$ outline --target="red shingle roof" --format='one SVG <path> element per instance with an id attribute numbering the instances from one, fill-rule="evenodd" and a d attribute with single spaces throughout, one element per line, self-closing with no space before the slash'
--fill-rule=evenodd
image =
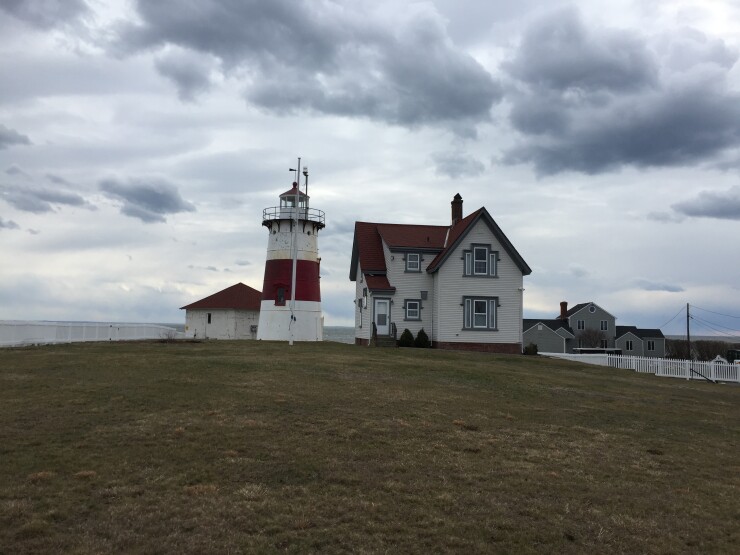
<path id="1" fill-rule="evenodd" d="M 229 309 L 252 310 L 259 310 L 260 308 L 262 293 L 242 283 L 238 283 L 200 300 L 180 308 L 182 309 Z"/>
<path id="2" fill-rule="evenodd" d="M 369 275 L 365 274 L 365 281 L 369 289 L 375 291 L 382 290 L 395 291 L 395 287 L 391 286 L 386 276 L 384 275 Z"/>
<path id="3" fill-rule="evenodd" d="M 531 270 L 483 206 L 452 226 L 439 226 L 356 222 L 350 273 L 350 280 L 355 281 L 358 261 L 365 278 L 382 275 L 385 283 L 389 283 L 384 274 L 387 270 L 383 250 L 383 241 L 391 248 L 429 249 L 433 252 L 439 251 L 425 270 L 432 273 L 437 270 L 476 222 L 483 219 L 525 276 L 530 274 Z M 388 288 L 394 289 L 388 284 Z"/>
<path id="4" fill-rule="evenodd" d="M 400 224 L 377 224 L 377 228 L 380 235 L 387 245 L 391 248 L 427 248 L 440 249 L 444 248 L 445 237 L 446 237 L 449 226 L 412 225 Z"/>

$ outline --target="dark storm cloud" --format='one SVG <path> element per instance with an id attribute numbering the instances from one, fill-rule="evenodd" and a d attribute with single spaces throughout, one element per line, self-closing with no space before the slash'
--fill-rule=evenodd
<path id="1" fill-rule="evenodd" d="M 473 177 L 481 175 L 485 170 L 484 164 L 477 159 L 471 156 L 461 152 L 435 153 L 432 157 L 435 167 L 436 174 L 452 178 L 465 177 Z"/>
<path id="2" fill-rule="evenodd" d="M 643 279 L 639 279 L 634 282 L 637 287 L 643 290 L 648 291 L 678 292 L 683 292 L 684 288 L 680 286 L 659 282 L 655 282 L 648 280 Z"/>
<path id="3" fill-rule="evenodd" d="M 724 192 L 702 191 L 696 198 L 689 200 L 671 205 L 675 211 L 686 216 L 695 217 L 703 217 L 719 219 L 740 220 L 740 186 L 735 186 Z"/>
<path id="4" fill-rule="evenodd" d="M 4 200 L 19 210 L 34 213 L 42 213 L 55 211 L 55 206 L 63 205 L 78 207 L 85 207 L 89 209 L 95 209 L 92 205 L 80 195 L 74 193 L 33 186 L 4 185 L 0 187 L 0 198 Z"/>
<path id="5" fill-rule="evenodd" d="M 586 27 L 575 9 L 571 8 L 556 12 L 532 25 L 525 34 L 516 56 L 505 66 L 513 76 L 527 83 L 560 91 L 570 89 L 593 91 L 605 90 L 614 91 L 638 89 L 655 84 L 657 76 L 657 65 L 643 41 L 630 33 L 617 31 L 593 32 Z"/>
<path id="6" fill-rule="evenodd" d="M 637 166 L 669 166 L 695 163 L 724 149 L 738 144 L 740 140 L 740 96 L 713 90 L 708 86 L 697 86 L 642 98 L 639 105 L 630 101 L 614 103 L 609 110 L 599 111 L 572 124 L 567 131 L 559 135 L 552 135 L 508 151 L 506 160 L 511 163 L 532 162 L 539 174 L 551 174 L 571 170 L 592 174 L 619 168 L 626 164 Z"/>
<path id="7" fill-rule="evenodd" d="M 164 180 L 155 178 L 147 179 L 134 178 L 124 182 L 114 179 L 107 179 L 100 182 L 99 187 L 107 196 L 122 203 L 121 212 L 131 217 L 137 218 L 146 223 L 165 222 L 165 215 L 183 212 L 195 212 L 195 206 L 182 198 L 176 186 Z"/>
<path id="8" fill-rule="evenodd" d="M 171 80 L 176 86 L 180 100 L 187 102 L 194 101 L 198 94 L 208 90 L 211 86 L 210 75 L 210 66 L 203 56 L 189 51 L 177 51 L 166 53 L 155 60 L 155 67 L 161 75 Z"/>
<path id="9" fill-rule="evenodd" d="M 124 26 L 119 29 L 118 49 L 125 53 L 172 45 L 214 56 L 220 60 L 227 71 L 238 69 L 248 83 L 244 97 L 266 111 L 282 114 L 304 109 L 327 114 L 366 118 L 407 126 L 442 124 L 461 134 L 473 134 L 476 123 L 489 118 L 489 109 L 502 97 L 500 87 L 474 59 L 451 44 L 439 14 L 428 5 L 418 4 L 383 14 L 381 9 L 351 10 L 332 3 L 298 2 L 283 0 L 267 2 L 227 0 L 221 1 L 209 0 L 185 5 L 175 0 L 137 2 L 141 24 Z M 174 76 L 170 66 L 168 78 L 183 81 Z"/>
<path id="10" fill-rule="evenodd" d="M 0 150 L 16 144 L 27 145 L 31 144 L 30 139 L 26 136 L 21 134 L 14 130 L 7 127 L 0 123 Z"/>
<path id="11" fill-rule="evenodd" d="M 538 22 L 526 32 L 518 51 L 504 67 L 515 80 L 512 84 L 510 121 L 526 140 L 505 152 L 504 160 L 510 164 L 531 163 L 540 176 L 570 171 L 594 174 L 618 169 L 623 166 L 651 167 L 696 164 L 740 143 L 740 95 L 727 86 L 727 75 L 738 56 L 720 40 L 711 40 L 695 30 L 684 30 L 679 36 L 664 36 L 650 44 L 634 35 L 607 29 L 594 29 L 586 26 L 574 9 L 557 12 Z"/>
<path id="12" fill-rule="evenodd" d="M 4 220 L 1 216 L 0 218 L 0 229 L 19 229 L 19 227 L 17 223 L 11 220 Z"/>
<path id="13" fill-rule="evenodd" d="M 49 29 L 64 23 L 72 21 L 87 13 L 89 9 L 84 0 L 0 0 L 0 9 L 33 26 L 44 29 Z"/>

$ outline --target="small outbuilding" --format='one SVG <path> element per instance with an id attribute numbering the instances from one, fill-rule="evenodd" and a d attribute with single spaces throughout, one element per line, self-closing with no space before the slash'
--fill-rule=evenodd
<path id="1" fill-rule="evenodd" d="M 228 339 L 256 339 L 262 293 L 240 282 L 225 289 L 181 308 L 186 310 L 185 336 L 191 338 Z"/>

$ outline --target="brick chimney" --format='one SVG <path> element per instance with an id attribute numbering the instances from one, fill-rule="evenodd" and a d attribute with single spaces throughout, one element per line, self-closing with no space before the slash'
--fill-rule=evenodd
<path id="1" fill-rule="evenodd" d="M 567 301 L 564 301 L 560 302 L 560 310 L 561 308 L 560 319 L 563 320 L 567 320 L 568 316 L 567 315 L 568 307 L 568 303 Z"/>
<path id="2" fill-rule="evenodd" d="M 463 201 L 461 196 L 458 192 L 454 197 L 451 203 L 451 225 L 453 226 L 460 221 L 463 217 Z"/>

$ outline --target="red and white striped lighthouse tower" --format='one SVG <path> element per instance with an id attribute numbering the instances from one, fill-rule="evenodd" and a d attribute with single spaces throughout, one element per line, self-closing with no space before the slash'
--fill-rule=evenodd
<path id="1" fill-rule="evenodd" d="M 323 322 L 321 308 L 320 279 L 320 259 L 318 255 L 318 231 L 325 227 L 324 211 L 309 207 L 308 193 L 301 191 L 298 179 L 290 189 L 279 196 L 280 206 L 264 208 L 262 225 L 267 227 L 269 234 L 257 338 L 267 340 L 306 341 L 321 341 L 323 337 Z M 307 168 L 303 168 L 307 190 L 308 180 Z"/>

